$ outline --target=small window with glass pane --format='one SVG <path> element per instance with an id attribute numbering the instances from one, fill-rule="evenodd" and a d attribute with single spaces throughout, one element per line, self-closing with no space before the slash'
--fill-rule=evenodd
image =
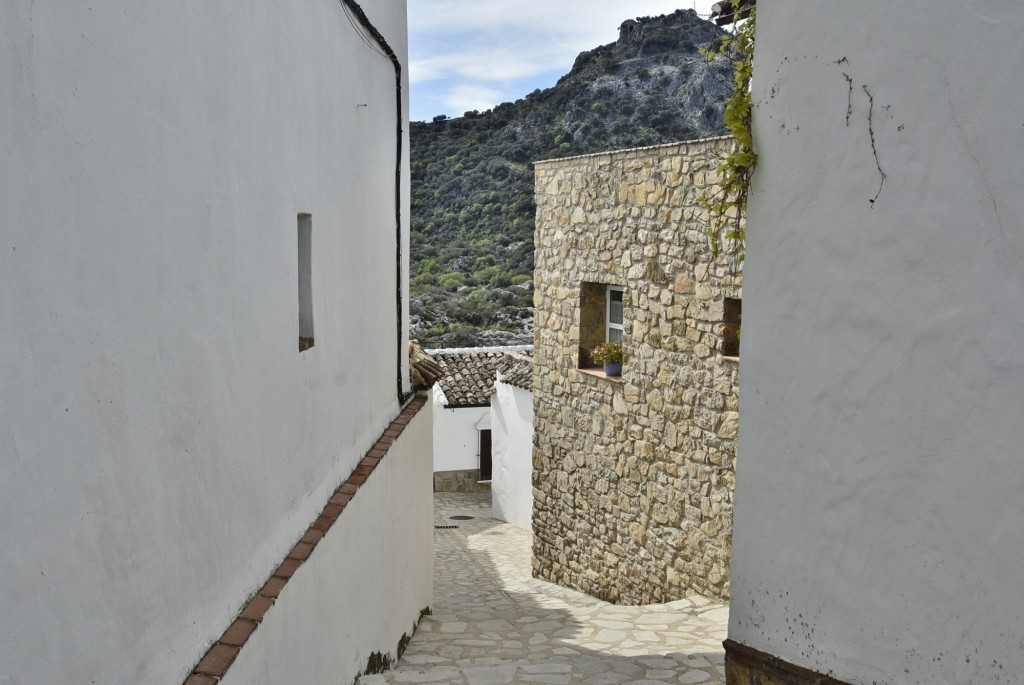
<path id="1" fill-rule="evenodd" d="M 623 288 L 619 286 L 608 286 L 606 293 L 606 341 L 611 342 L 622 343 L 624 335 L 623 300 Z"/>
<path id="2" fill-rule="evenodd" d="M 592 351 L 601 344 L 608 342 L 624 344 L 625 334 L 624 288 L 620 285 L 594 282 L 580 282 L 580 292 L 578 369 L 590 369 L 598 367 L 592 357 Z"/>

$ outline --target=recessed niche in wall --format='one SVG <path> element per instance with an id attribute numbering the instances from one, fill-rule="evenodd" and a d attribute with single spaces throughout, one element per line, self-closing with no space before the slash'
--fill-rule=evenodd
<path id="1" fill-rule="evenodd" d="M 722 352 L 724 356 L 738 357 L 740 353 L 741 299 L 726 297 L 724 301 Z"/>
<path id="2" fill-rule="evenodd" d="M 299 213 L 297 219 L 298 272 L 299 334 L 299 351 L 302 352 L 314 346 L 314 340 L 312 286 L 311 259 L 311 243 L 312 221 L 311 213 Z"/>

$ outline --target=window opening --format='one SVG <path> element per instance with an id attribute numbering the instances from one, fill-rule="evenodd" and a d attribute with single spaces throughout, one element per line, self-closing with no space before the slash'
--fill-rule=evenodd
<path id="1" fill-rule="evenodd" d="M 492 478 L 492 447 L 491 430 L 479 430 L 479 473 L 480 471 L 479 480 L 484 481 L 490 481 Z"/>
<path id="2" fill-rule="evenodd" d="M 606 283 L 580 282 L 578 369 L 589 369 L 599 367 L 594 361 L 591 353 L 598 345 L 608 342 L 624 343 L 625 335 L 624 286 Z"/>
<path id="3" fill-rule="evenodd" d="M 297 219 L 298 273 L 298 299 L 299 351 L 302 352 L 314 346 L 311 258 L 311 242 L 312 220 L 311 214 L 305 213 L 299 213 Z"/>
<path id="4" fill-rule="evenodd" d="M 741 309 L 741 299 L 726 297 L 724 301 L 724 308 L 722 340 L 722 352 L 723 356 L 739 357 L 740 351 Z"/>

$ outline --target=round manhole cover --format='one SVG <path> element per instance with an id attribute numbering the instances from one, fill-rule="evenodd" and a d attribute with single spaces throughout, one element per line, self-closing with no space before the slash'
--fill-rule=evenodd
<path id="1" fill-rule="evenodd" d="M 449 518 L 452 520 L 472 520 L 474 517 L 466 515 L 454 515 Z"/>

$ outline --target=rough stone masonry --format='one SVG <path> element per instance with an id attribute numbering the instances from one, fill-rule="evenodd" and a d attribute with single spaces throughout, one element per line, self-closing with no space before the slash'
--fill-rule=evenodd
<path id="1" fill-rule="evenodd" d="M 738 410 L 738 351 L 741 268 L 732 255 L 712 256 L 708 238 L 709 214 L 698 200 L 704 191 L 716 192 L 718 159 L 734 144 L 729 137 L 700 140 L 536 163 L 536 229 L 534 410 L 534 575 L 619 604 L 661 603 L 696 594 L 728 598 Z M 622 287 L 625 361 L 621 379 L 609 378 L 591 368 L 590 350 L 606 336 L 605 294 L 608 286 Z"/>

